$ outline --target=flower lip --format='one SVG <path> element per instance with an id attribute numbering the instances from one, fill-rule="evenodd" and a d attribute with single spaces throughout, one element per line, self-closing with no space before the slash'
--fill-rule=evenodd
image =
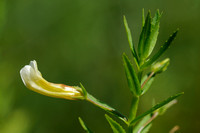
<path id="1" fill-rule="evenodd" d="M 42 75 L 38 69 L 37 64 L 38 63 L 34 60 L 32 61 L 31 61 L 29 65 L 25 65 L 20 71 L 21 78 L 25 86 L 31 90 L 32 90 L 41 94 L 52 97 L 68 99 L 73 100 L 79 99 L 83 99 L 83 95 L 81 90 L 79 87 L 75 87 L 69 86 L 63 84 L 59 84 L 51 83 L 45 80 L 42 76 Z"/>

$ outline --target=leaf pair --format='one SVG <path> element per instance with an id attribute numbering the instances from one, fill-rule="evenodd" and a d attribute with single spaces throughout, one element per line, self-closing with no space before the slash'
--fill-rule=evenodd
<path id="1" fill-rule="evenodd" d="M 169 38 L 161 47 L 158 52 L 145 62 L 141 67 L 141 69 L 143 69 L 154 63 L 165 51 L 169 48 L 172 42 L 175 38 L 177 34 L 179 29 L 177 29 Z"/>
<path id="2" fill-rule="evenodd" d="M 113 131 L 113 133 L 126 133 L 126 132 L 121 125 L 114 120 L 110 117 L 107 115 L 105 115 L 105 116 L 111 127 Z M 83 120 L 79 117 L 79 121 L 82 127 L 86 132 L 87 133 L 93 133 L 89 127 L 85 124 Z"/>
<path id="3" fill-rule="evenodd" d="M 126 55 L 125 56 L 125 52 L 123 55 L 123 59 L 125 71 L 128 83 L 128 85 L 133 95 L 136 97 L 140 96 L 141 92 L 141 86 L 137 75 L 130 61 Z"/>
<path id="4" fill-rule="evenodd" d="M 159 11 L 158 9 L 154 17 L 153 18 L 152 20 L 151 16 L 151 12 L 149 11 L 146 18 L 144 25 L 142 29 L 142 33 L 141 31 L 138 47 L 138 52 L 140 59 L 142 62 L 145 61 L 146 58 L 150 55 L 154 48 L 157 40 L 157 37 L 159 32 L 159 28 L 161 13 L 160 15 Z"/>

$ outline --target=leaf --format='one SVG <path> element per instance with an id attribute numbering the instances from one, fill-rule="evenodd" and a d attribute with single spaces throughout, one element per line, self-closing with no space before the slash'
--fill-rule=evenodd
<path id="1" fill-rule="evenodd" d="M 149 37 L 150 37 L 151 31 L 151 12 L 149 11 L 146 18 L 145 23 L 142 29 L 142 33 L 141 31 L 138 47 L 138 52 L 140 59 L 140 60 L 144 61 L 146 57 L 145 57 L 144 53 L 144 49 L 145 45 L 146 44 Z"/>
<path id="2" fill-rule="evenodd" d="M 136 97 L 140 95 L 141 93 L 141 86 L 139 80 L 135 71 L 131 63 L 130 62 L 130 61 L 126 55 L 125 54 L 124 52 L 123 56 L 124 66 L 127 79 L 128 83 L 128 85 L 130 89 L 134 96 L 136 96 Z"/>
<path id="3" fill-rule="evenodd" d="M 133 44 L 131 32 L 130 30 L 125 16 L 124 17 L 124 24 L 126 31 L 129 45 L 132 53 L 135 59 L 136 59 L 136 63 L 138 64 L 138 60 L 139 61 L 137 56 L 135 48 Z"/>
<path id="4" fill-rule="evenodd" d="M 146 41 L 146 43 L 144 47 L 144 55 L 146 59 L 152 52 L 155 46 L 157 39 L 159 31 L 159 27 L 161 15 L 159 12 L 159 11 L 158 9 L 153 19 L 152 20 L 151 25 L 151 29 L 150 34 Z"/>
<path id="5" fill-rule="evenodd" d="M 154 63 L 169 47 L 174 39 L 175 39 L 176 35 L 177 35 L 178 29 L 169 37 L 169 39 L 164 43 L 163 47 L 162 45 L 161 47 L 157 53 L 151 58 L 141 66 L 141 69 L 143 69 Z"/>
<path id="6" fill-rule="evenodd" d="M 86 125 L 83 120 L 79 117 L 80 118 L 78 118 L 80 123 L 84 130 L 88 133 L 93 133 Z"/>
<path id="7" fill-rule="evenodd" d="M 83 85 L 80 83 L 81 89 L 82 87 L 82 92 L 85 99 L 87 98 L 87 92 Z"/>
<path id="8" fill-rule="evenodd" d="M 99 107 L 104 110 L 113 115 L 114 115 L 125 122 L 127 125 L 127 120 L 126 116 L 125 116 L 121 113 L 115 109 L 108 105 L 102 102 L 94 97 L 88 93 L 87 96 L 87 101 L 88 101 L 97 106 L 98 107 Z"/>
<path id="9" fill-rule="evenodd" d="M 143 86 L 141 95 L 145 94 L 149 89 L 155 78 L 154 76 L 152 77 L 148 80 L 144 86 Z M 147 74 L 143 80 L 147 78 L 148 77 Z M 143 83 L 143 82 L 142 81 L 142 83 Z"/>
<path id="10" fill-rule="evenodd" d="M 138 132 L 143 125 L 145 125 L 145 123 L 147 123 L 151 117 L 150 113 L 149 115 L 146 115 L 134 128 L 132 133 L 138 133 Z"/>
<path id="11" fill-rule="evenodd" d="M 105 116 L 111 127 L 113 131 L 113 133 L 126 133 L 122 126 L 118 123 L 112 119 L 112 118 L 107 115 L 105 115 Z"/>
<path id="12" fill-rule="evenodd" d="M 148 133 L 151 127 L 152 127 L 152 123 L 148 124 L 141 132 L 142 133 Z"/>
<path id="13" fill-rule="evenodd" d="M 142 23 L 143 25 L 142 26 L 146 25 L 145 24 L 145 12 L 143 7 L 142 12 Z"/>
<path id="14" fill-rule="evenodd" d="M 179 93 L 173 96 L 172 96 L 158 104 L 153 107 L 149 110 L 139 116 L 132 121 L 131 120 L 130 125 L 133 125 L 134 124 L 139 120 L 145 116 L 149 114 L 154 112 L 156 110 L 162 107 L 171 101 L 180 96 L 184 94 L 183 92 L 181 93 Z"/>

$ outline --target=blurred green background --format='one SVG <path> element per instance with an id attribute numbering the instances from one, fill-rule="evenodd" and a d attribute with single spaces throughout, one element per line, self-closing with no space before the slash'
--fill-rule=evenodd
<path id="1" fill-rule="evenodd" d="M 200 132 L 200 108 L 199 104 L 200 100 L 200 89 L 199 85 L 200 75 L 200 32 L 200 0 L 167 0 L 163 1 L 159 0 L 97 0 L 0 0 L 0 133 L 80 133 L 84 132 L 79 124 L 78 119 L 79 115 L 86 122 L 89 127 L 98 133 L 108 133 L 112 132 L 104 116 L 105 112 L 89 103 L 82 101 L 69 101 L 47 97 L 28 90 L 23 84 L 20 78 L 19 72 L 22 67 L 34 59 L 36 60 L 44 78 L 55 83 L 63 83 L 69 85 L 78 85 L 80 81 L 90 93 L 124 113 L 128 114 L 130 106 L 131 95 L 128 88 L 122 63 L 122 53 L 125 52 L 131 56 L 123 23 L 122 15 L 126 15 L 130 27 L 132 31 L 133 37 L 135 44 L 138 42 L 138 38 L 141 31 L 142 17 L 142 8 L 145 8 L 146 12 L 150 9 L 154 14 L 157 8 L 164 12 L 161 21 L 161 25 L 157 48 L 163 43 L 176 28 L 180 28 L 177 38 L 171 47 L 162 58 L 166 57 L 170 57 L 171 63 L 167 71 L 157 77 L 150 90 L 142 99 L 140 104 L 139 113 L 143 112 L 151 107 L 153 97 L 158 102 L 176 93 L 184 91 L 184 96 L 180 97 L 177 105 L 168 110 L 165 115 L 156 119 L 150 133 L 167 133 L 174 125 L 180 125 L 180 132 L 187 133 L 195 133 Z"/>

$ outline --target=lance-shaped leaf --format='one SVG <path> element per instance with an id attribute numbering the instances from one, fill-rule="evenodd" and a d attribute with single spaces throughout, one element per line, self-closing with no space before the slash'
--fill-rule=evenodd
<path id="1" fill-rule="evenodd" d="M 81 118 L 80 117 L 78 118 L 80 123 L 82 127 L 86 132 L 87 133 L 93 133 L 87 126 Z"/>
<path id="2" fill-rule="evenodd" d="M 121 113 L 115 109 L 108 105 L 102 102 L 94 97 L 88 93 L 87 94 L 87 99 L 86 100 L 100 108 L 104 110 L 113 115 L 114 115 L 125 122 L 126 124 L 127 122 L 127 117 L 125 116 Z"/>
<path id="3" fill-rule="evenodd" d="M 162 45 L 158 52 L 146 62 L 141 66 L 141 69 L 143 69 L 154 63 L 169 47 L 172 42 L 175 38 L 177 34 L 178 30 L 178 28 L 169 38 L 164 44 L 165 45 Z"/>
<path id="4" fill-rule="evenodd" d="M 142 10 L 142 26 L 146 25 L 145 24 L 145 16 L 144 7 Z"/>
<path id="5" fill-rule="evenodd" d="M 130 89 L 134 96 L 139 96 L 141 93 L 141 86 L 139 80 L 135 71 L 131 63 L 130 62 L 130 61 L 126 55 L 125 56 L 125 52 L 123 55 L 123 59 L 124 63 L 125 71 L 128 83 L 128 85 Z"/>
<path id="6" fill-rule="evenodd" d="M 141 95 L 145 94 L 149 89 L 155 78 L 153 75 L 147 82 L 146 80 L 146 82 L 142 89 Z M 142 83 L 141 81 L 142 85 L 148 77 L 150 75 L 145 75 L 142 79 Z"/>
<path id="7" fill-rule="evenodd" d="M 135 59 L 136 59 L 136 63 L 138 64 L 138 60 L 139 62 L 138 58 L 133 42 L 131 32 L 130 30 L 125 16 L 124 17 L 124 25 L 126 30 L 128 42 L 132 53 Z"/>
<path id="8" fill-rule="evenodd" d="M 144 48 L 146 44 L 149 37 L 150 37 L 151 31 L 151 15 L 150 11 L 149 11 L 146 18 L 145 23 L 142 29 L 142 33 L 141 31 L 138 47 L 138 53 L 141 60 L 144 60 L 145 58 L 144 52 Z"/>
<path id="9" fill-rule="evenodd" d="M 149 11 L 147 16 L 146 19 L 145 23 L 143 27 L 142 32 L 140 36 L 139 45 L 138 47 L 139 55 L 142 61 L 143 61 L 150 55 L 154 48 L 156 43 L 158 34 L 161 14 L 160 15 L 159 11 L 158 9 L 153 19 L 151 19 L 150 11 Z"/>
<path id="10" fill-rule="evenodd" d="M 152 127 L 152 123 L 148 124 L 141 132 L 142 133 L 148 133 L 151 127 Z"/>
<path id="11" fill-rule="evenodd" d="M 113 133 L 126 133 L 122 126 L 110 117 L 107 115 L 105 115 L 105 116 L 111 127 L 113 131 Z"/>
<path id="12" fill-rule="evenodd" d="M 134 128 L 132 133 L 138 133 L 138 132 L 143 125 L 145 125 L 145 123 L 146 123 L 150 120 L 151 116 L 150 114 L 148 115 L 146 115 Z"/>
<path id="13" fill-rule="evenodd" d="M 130 125 L 133 125 L 134 124 L 139 120 L 145 116 L 149 114 L 154 112 L 156 110 L 162 107 L 171 101 L 180 96 L 183 95 L 183 91 L 182 93 L 179 93 L 173 96 L 172 96 L 158 104 L 153 107 L 149 110 L 144 113 L 136 118 L 132 121 L 131 121 Z"/>
<path id="14" fill-rule="evenodd" d="M 153 19 L 152 20 L 151 25 L 151 29 L 150 34 L 146 41 L 146 43 L 144 47 L 144 57 L 146 58 L 150 55 L 154 48 L 156 43 L 159 31 L 159 27 L 161 14 L 160 15 L 159 11 L 158 9 Z"/>

